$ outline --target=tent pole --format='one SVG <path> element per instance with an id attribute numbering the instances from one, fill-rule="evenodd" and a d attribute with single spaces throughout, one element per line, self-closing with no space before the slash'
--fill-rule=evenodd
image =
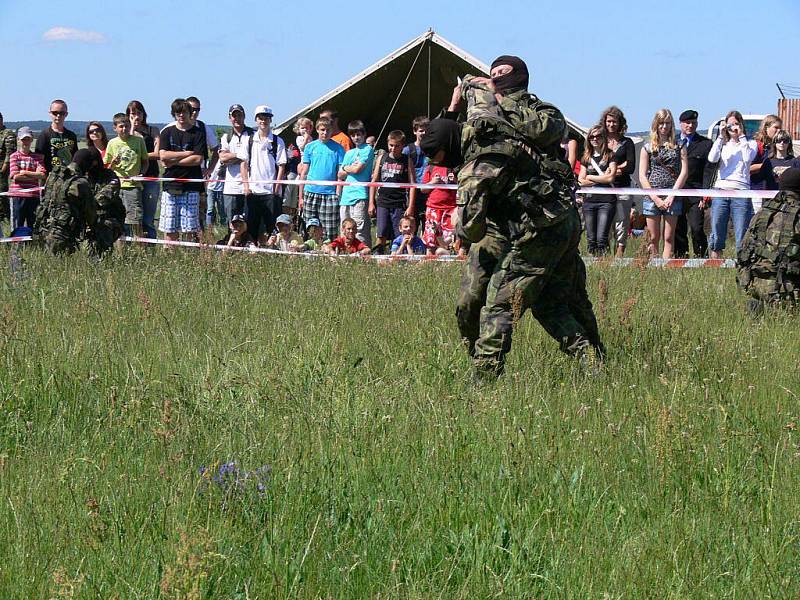
<path id="1" fill-rule="evenodd" d="M 428 42 L 428 61 L 427 84 L 427 106 L 426 117 L 430 118 L 431 111 L 430 107 L 431 85 L 431 46 Z"/>
<path id="2" fill-rule="evenodd" d="M 410 77 L 422 51 L 425 45 L 425 41 L 420 47 L 401 87 L 395 99 L 384 123 L 376 140 L 378 144 L 382 138 L 384 131 L 399 100 Z"/>

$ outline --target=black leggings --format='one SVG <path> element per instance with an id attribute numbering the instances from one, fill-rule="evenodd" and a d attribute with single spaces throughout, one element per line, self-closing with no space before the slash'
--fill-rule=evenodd
<path id="1" fill-rule="evenodd" d="M 588 250 L 591 255 L 601 255 L 608 253 L 609 235 L 610 229 L 615 213 L 615 202 L 586 202 L 583 206 L 583 212 L 585 223 Z"/>

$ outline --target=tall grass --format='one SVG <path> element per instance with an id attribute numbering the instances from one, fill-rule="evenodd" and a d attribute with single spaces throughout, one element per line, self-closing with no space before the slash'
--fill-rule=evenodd
<path id="1" fill-rule="evenodd" d="M 800 584 L 800 448 L 796 429 L 800 418 L 797 321 L 778 313 L 755 323 L 746 318 L 730 271 L 592 267 L 588 273 L 592 299 L 602 296 L 601 326 L 610 356 L 599 375 L 585 375 L 527 315 L 518 326 L 506 374 L 494 387 L 474 389 L 452 316 L 461 265 L 370 263 L 135 249 L 96 264 L 81 255 L 52 259 L 31 248 L 2 248 L 0 257 L 0 598 L 281 598 L 796 597 Z"/>

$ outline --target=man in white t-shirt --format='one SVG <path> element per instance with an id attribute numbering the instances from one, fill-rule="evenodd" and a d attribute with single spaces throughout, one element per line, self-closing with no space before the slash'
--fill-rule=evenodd
<path id="1" fill-rule="evenodd" d="M 282 213 L 282 202 L 281 185 L 261 182 L 284 179 L 287 160 L 286 148 L 283 140 L 271 131 L 273 112 L 271 108 L 265 105 L 258 105 L 254 111 L 257 128 L 253 135 L 248 161 L 248 175 L 251 182 L 249 186 L 250 193 L 247 197 L 247 217 L 248 231 L 262 246 L 274 229 L 277 217 Z"/>
<path id="2" fill-rule="evenodd" d="M 253 130 L 244 124 L 244 108 L 239 104 L 232 104 L 229 109 L 229 117 L 232 127 L 231 131 L 223 135 L 219 153 L 219 160 L 225 168 L 225 181 L 223 190 L 224 208 L 226 216 L 226 225 L 229 224 L 233 215 L 246 213 L 246 197 L 250 192 L 248 180 L 248 155 L 250 140 Z M 250 235 L 256 235 L 252 231 Z"/>

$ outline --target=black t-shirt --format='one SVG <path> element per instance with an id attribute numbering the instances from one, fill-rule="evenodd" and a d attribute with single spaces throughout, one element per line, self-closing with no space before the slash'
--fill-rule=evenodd
<path id="1" fill-rule="evenodd" d="M 239 241 L 234 243 L 234 246 L 241 247 L 246 247 L 252 244 L 255 244 L 255 241 L 249 232 L 245 232 Z M 217 241 L 215 245 L 227 246 L 230 239 L 233 234 L 231 231 L 225 237 Z"/>
<path id="2" fill-rule="evenodd" d="M 409 156 L 403 155 L 399 158 L 393 158 L 388 152 L 383 155 L 381 160 L 379 181 L 386 183 L 409 183 Z M 377 205 L 386 208 L 405 208 L 408 194 L 408 190 L 400 188 L 385 188 L 381 187 L 378 192 Z"/>
<path id="3" fill-rule="evenodd" d="M 591 157 L 602 171 L 598 172 L 591 160 L 581 162 L 585 166 L 587 175 L 605 175 L 611 161 L 596 153 Z M 598 194 L 584 194 L 584 203 L 612 203 L 616 201 L 616 196 L 612 195 Z M 611 184 L 591 183 L 592 187 L 611 187 Z M 613 159 L 615 155 L 610 156 Z"/>
<path id="4" fill-rule="evenodd" d="M 634 173 L 636 162 L 635 149 L 635 145 L 632 139 L 628 137 L 622 137 L 616 150 L 613 155 L 612 159 L 618 166 L 617 174 L 614 179 L 613 183 L 615 187 L 630 187 L 631 183 L 631 173 Z M 623 170 L 618 167 L 627 161 L 627 166 Z"/>
<path id="5" fill-rule="evenodd" d="M 181 130 L 175 125 L 169 125 L 160 134 L 160 150 L 177 152 L 189 150 L 205 159 L 207 155 L 207 149 L 205 131 L 196 126 L 186 130 Z M 165 168 L 164 177 L 171 178 L 203 179 L 203 173 L 200 164 L 190 167 L 175 165 Z M 202 192 L 205 184 L 201 183 L 185 183 L 177 185 L 173 183 L 166 183 L 165 187 L 175 189 L 181 188 L 187 192 L 193 191 Z"/>
<path id="6" fill-rule="evenodd" d="M 43 155 L 45 167 L 49 174 L 55 166 L 67 166 L 71 161 L 78 148 L 78 143 L 76 134 L 66 128 L 63 133 L 55 132 L 52 127 L 48 127 L 41 132 L 36 142 L 36 152 Z"/>
<path id="7" fill-rule="evenodd" d="M 155 138 L 159 136 L 159 130 L 153 126 L 148 125 L 136 130 L 143 136 L 147 152 L 150 153 L 154 152 L 155 146 Z M 159 166 L 157 160 L 150 159 L 147 170 L 143 175 L 147 177 L 159 177 Z"/>

